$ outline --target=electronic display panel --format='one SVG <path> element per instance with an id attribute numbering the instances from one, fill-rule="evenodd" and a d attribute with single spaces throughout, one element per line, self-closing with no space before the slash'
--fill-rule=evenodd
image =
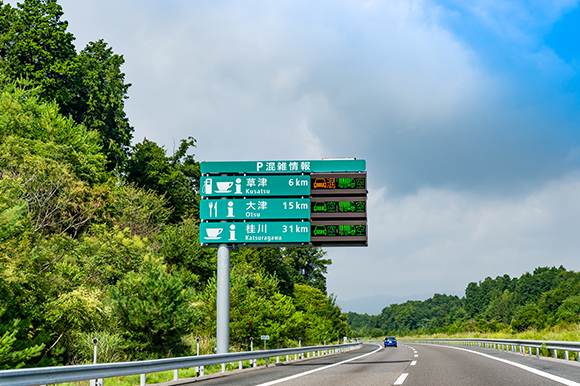
<path id="1" fill-rule="evenodd" d="M 368 232 L 366 221 L 344 221 L 312 221 L 310 230 L 311 232 L 311 241 L 313 244 L 338 243 L 353 243 L 366 245 Z"/>
<path id="2" fill-rule="evenodd" d="M 310 212 L 311 210 L 311 218 L 366 218 L 367 214 L 366 201 L 366 197 L 316 197 L 311 199 Z"/>
<path id="3" fill-rule="evenodd" d="M 361 173 L 313 173 L 310 175 L 311 181 L 311 195 L 330 194 L 366 194 L 366 172 Z"/>

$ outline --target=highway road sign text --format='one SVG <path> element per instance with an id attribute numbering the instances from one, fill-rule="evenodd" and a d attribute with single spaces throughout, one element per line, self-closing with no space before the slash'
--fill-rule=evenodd
<path id="1" fill-rule="evenodd" d="M 306 243 L 310 241 L 310 222 L 287 221 L 283 222 L 202 222 L 200 225 L 200 233 L 199 238 L 201 243 L 289 243 Z"/>
<path id="2" fill-rule="evenodd" d="M 265 196 L 310 196 L 310 177 L 306 175 L 288 175 L 282 176 L 276 175 L 268 176 L 202 176 L 201 181 L 201 195 L 205 197 L 226 197 Z"/>
<path id="3" fill-rule="evenodd" d="M 201 173 L 300 173 L 323 172 L 347 172 L 362 171 L 366 170 L 366 161 L 353 159 L 333 159 L 331 160 L 319 160 L 263 161 L 202 161 L 200 164 Z"/>
<path id="4" fill-rule="evenodd" d="M 274 199 L 262 198 L 243 199 L 204 199 L 200 201 L 200 218 L 204 220 L 249 220 L 272 219 L 310 219 L 310 199 L 294 198 L 278 198 Z"/>

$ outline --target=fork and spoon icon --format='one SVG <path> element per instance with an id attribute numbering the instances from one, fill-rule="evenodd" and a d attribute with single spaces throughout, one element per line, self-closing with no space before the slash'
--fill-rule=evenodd
<path id="1" fill-rule="evenodd" d="M 210 212 L 209 215 L 211 217 L 217 217 L 217 203 L 209 202 L 209 208 Z M 214 210 L 212 213 L 212 209 L 214 209 Z M 212 214 L 213 212 L 213 216 Z"/>

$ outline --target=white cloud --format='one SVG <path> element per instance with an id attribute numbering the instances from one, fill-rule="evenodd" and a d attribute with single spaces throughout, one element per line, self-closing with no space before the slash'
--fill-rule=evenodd
<path id="1" fill-rule="evenodd" d="M 328 255 L 334 261 L 328 280 L 329 290 L 344 300 L 380 293 L 387 295 L 402 296 L 427 293 L 444 292 L 461 295 L 469 282 L 482 280 L 488 276 L 494 277 L 506 274 L 518 276 L 539 266 L 564 266 L 568 269 L 579 270 L 580 226 L 580 175 L 576 174 L 551 182 L 523 197 L 509 199 L 484 197 L 441 189 L 424 189 L 411 196 L 392 198 L 384 189 L 371 194 L 369 201 L 369 247 L 365 249 L 332 249 Z M 341 284 L 348 280 L 352 281 L 348 287 Z"/>
<path id="2" fill-rule="evenodd" d="M 308 2 L 282 2 L 275 6 L 256 2 L 191 3 L 172 0 L 161 10 L 149 3 L 134 2 L 74 2 L 66 0 L 62 4 L 71 23 L 70 30 L 79 37 L 79 46 L 102 36 L 118 51 L 125 55 L 128 81 L 133 83 L 127 108 L 138 142 L 145 136 L 171 148 L 174 140 L 192 135 L 198 139 L 198 154 L 202 159 L 305 158 L 352 155 L 364 158 L 367 151 L 378 151 L 360 146 L 361 138 L 371 138 L 378 133 L 402 131 L 465 130 L 467 126 L 449 125 L 455 120 L 470 113 L 498 84 L 488 76 L 477 72 L 473 66 L 476 58 L 451 35 L 432 22 L 432 9 L 422 1 L 396 1 L 365 3 L 352 1 L 312 3 Z M 113 7 L 130 15 L 121 23 L 109 15 Z M 311 146 L 312 137 L 317 138 L 319 144 Z"/>

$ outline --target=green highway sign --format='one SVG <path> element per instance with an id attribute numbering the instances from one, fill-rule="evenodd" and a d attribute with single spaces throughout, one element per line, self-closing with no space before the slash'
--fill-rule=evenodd
<path id="1" fill-rule="evenodd" d="M 222 173 L 254 173 L 258 174 L 269 173 L 300 173 L 323 172 L 357 172 L 366 170 L 366 161 L 354 159 L 329 159 L 327 160 L 301 160 L 279 161 L 202 161 L 200 164 L 201 173 L 215 174 Z"/>
<path id="2" fill-rule="evenodd" d="M 203 246 L 216 246 L 220 244 L 235 244 L 239 246 L 250 246 L 306 244 L 318 246 L 367 245 L 367 184 L 366 161 L 353 159 L 328 159 L 324 160 L 275 161 L 204 161 L 200 163 L 201 173 L 200 229 L 199 239 Z"/>
<path id="3" fill-rule="evenodd" d="M 309 221 L 300 222 L 298 221 L 287 221 L 285 222 L 204 222 L 200 223 L 199 241 L 203 244 L 223 244 L 258 243 L 265 244 L 270 243 L 274 244 L 285 243 L 309 243 L 311 229 Z"/>
<path id="4" fill-rule="evenodd" d="M 253 198 L 251 199 L 204 199 L 200 201 L 200 218 L 204 220 L 250 220 L 273 219 L 310 219 L 310 199 L 294 198 L 267 199 L 263 198 Z"/>
<path id="5" fill-rule="evenodd" d="M 201 195 L 204 197 L 224 197 L 267 196 L 310 196 L 310 177 L 307 175 L 262 175 L 260 176 L 201 176 Z"/>

